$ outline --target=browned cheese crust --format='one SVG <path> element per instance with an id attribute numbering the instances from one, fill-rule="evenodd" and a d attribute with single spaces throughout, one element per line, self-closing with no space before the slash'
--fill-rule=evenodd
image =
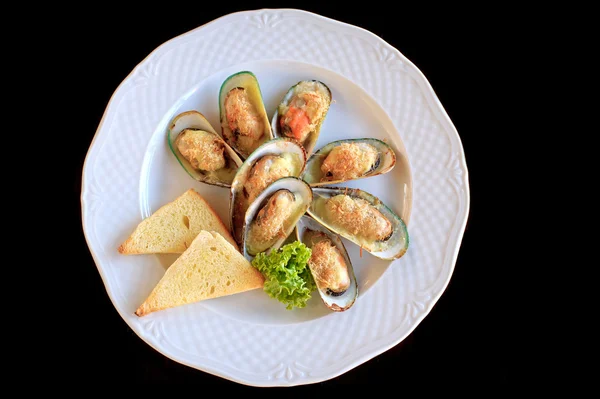
<path id="1" fill-rule="evenodd" d="M 279 190 L 271 196 L 267 203 L 258 213 L 256 218 L 252 223 L 249 230 L 247 238 L 248 242 L 247 246 L 257 252 L 262 252 L 272 246 L 275 241 L 285 235 L 285 222 L 294 211 L 294 197 L 288 190 Z"/>
<path id="2" fill-rule="evenodd" d="M 244 185 L 244 194 L 249 204 L 270 184 L 276 180 L 283 177 L 291 176 L 292 172 L 292 165 L 286 160 L 278 155 L 266 155 L 257 161 L 249 173 L 248 179 Z"/>
<path id="3" fill-rule="evenodd" d="M 360 198 L 353 198 L 347 195 L 340 194 L 328 199 L 325 205 L 328 220 L 335 225 L 340 226 L 351 234 L 356 235 L 370 241 L 383 240 L 390 236 L 392 232 L 392 226 L 390 221 L 367 201 Z"/>
<path id="4" fill-rule="evenodd" d="M 346 263 L 344 258 L 337 247 L 327 238 L 313 245 L 311 257 L 309 263 L 314 278 L 317 285 L 323 289 L 329 289 L 335 292 L 341 292 L 348 288 L 350 280 Z"/>
<path id="5" fill-rule="evenodd" d="M 181 154 L 186 158 L 195 169 L 206 171 L 215 171 L 225 167 L 226 163 L 224 155 L 224 147 L 222 142 L 212 134 L 191 129 L 186 129 L 179 134 L 176 140 L 176 145 Z"/>
<path id="6" fill-rule="evenodd" d="M 238 148 L 243 151 L 249 153 L 256 149 L 260 143 L 260 139 L 264 133 L 264 123 L 261 118 L 258 111 L 250 99 L 247 92 L 242 88 L 234 88 L 228 93 L 224 102 L 225 104 L 226 115 L 228 126 L 231 131 L 232 136 L 228 137 L 231 142 L 235 143 Z"/>
<path id="7" fill-rule="evenodd" d="M 322 163 L 321 170 L 324 176 L 320 181 L 327 181 L 348 180 L 357 178 L 362 176 L 370 170 L 377 161 L 378 153 L 376 149 L 370 144 L 359 145 L 358 143 L 342 143 L 331 150 L 331 151 Z"/>

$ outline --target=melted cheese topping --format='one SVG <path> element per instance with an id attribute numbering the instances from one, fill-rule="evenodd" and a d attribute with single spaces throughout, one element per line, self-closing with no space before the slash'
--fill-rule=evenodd
<path id="1" fill-rule="evenodd" d="M 354 179 L 365 175 L 376 164 L 378 157 L 378 151 L 371 144 L 352 142 L 354 143 L 342 143 L 332 149 L 323 162 L 321 166 L 321 170 L 324 176 L 320 181 L 333 181 Z"/>
<path id="2" fill-rule="evenodd" d="M 312 253 L 309 261 L 309 265 L 313 274 L 316 284 L 323 290 L 329 289 L 335 292 L 341 292 L 347 289 L 350 284 L 350 279 L 347 266 L 343 257 L 338 248 L 328 239 L 324 239 L 312 246 Z"/>
<path id="3" fill-rule="evenodd" d="M 215 171 L 225 167 L 226 163 L 224 155 L 224 147 L 220 140 L 211 133 L 198 130 L 188 129 L 184 129 L 179 135 L 176 140 L 176 145 L 180 153 L 189 161 L 193 168 L 205 171 Z"/>
<path id="4" fill-rule="evenodd" d="M 256 162 L 249 173 L 249 177 L 244 185 L 244 192 L 247 198 L 248 203 L 250 203 L 270 184 L 276 180 L 283 177 L 291 176 L 294 171 L 290 159 L 279 155 L 266 155 Z"/>
<path id="5" fill-rule="evenodd" d="M 288 190 L 279 190 L 271 196 L 267 203 L 258 213 L 254 221 L 251 223 L 247 238 L 247 249 L 250 254 L 256 254 L 264 251 L 271 247 L 279 238 L 285 238 L 286 222 L 295 211 L 296 207 L 294 196 Z"/>
<path id="6" fill-rule="evenodd" d="M 227 138 L 236 144 L 241 150 L 249 153 L 255 149 L 259 144 L 260 139 L 264 133 L 264 124 L 260 116 L 258 111 L 250 99 L 247 92 L 242 88 L 234 88 L 228 92 L 224 102 L 226 114 L 227 126 L 231 131 L 231 135 Z"/>
<path id="7" fill-rule="evenodd" d="M 325 204 L 325 210 L 326 216 L 331 224 L 341 227 L 352 235 L 355 235 L 364 240 L 371 241 L 383 240 L 390 236 L 392 232 L 392 226 L 390 221 L 367 201 L 360 198 L 353 198 L 347 195 L 339 194 L 327 200 Z"/>
<path id="8" fill-rule="evenodd" d="M 319 122 L 321 121 L 328 109 L 329 103 L 329 94 L 325 91 L 321 85 L 315 82 L 301 82 L 295 87 L 293 96 L 287 105 L 280 105 L 279 112 L 281 116 L 280 123 L 284 134 L 289 137 L 293 137 L 303 143 L 311 132 L 315 130 Z"/>

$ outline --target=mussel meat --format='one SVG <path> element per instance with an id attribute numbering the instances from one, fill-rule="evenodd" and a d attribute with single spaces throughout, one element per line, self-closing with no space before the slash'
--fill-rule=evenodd
<path id="1" fill-rule="evenodd" d="M 285 177 L 275 181 L 262 191 L 259 195 L 249 206 L 246 212 L 243 229 L 243 240 L 242 245 L 244 256 L 251 261 L 259 252 L 269 252 L 280 247 L 293 231 L 299 219 L 304 215 L 312 200 L 312 191 L 306 183 L 297 177 Z"/>
<path id="2" fill-rule="evenodd" d="M 255 218 L 250 224 L 246 242 L 246 246 L 249 254 L 254 255 L 267 250 L 279 239 L 287 237 L 285 227 L 285 223 L 295 211 L 295 197 L 289 190 L 281 189 L 274 193 L 260 210 Z"/>
<path id="3" fill-rule="evenodd" d="M 333 225 L 338 226 L 356 237 L 360 240 L 369 241 L 385 241 L 392 235 L 392 226 L 390 221 L 376 208 L 364 199 L 350 196 L 345 194 L 338 194 L 328 199 L 325 203 L 324 219 Z"/>
<path id="4" fill-rule="evenodd" d="M 237 154 L 216 132 L 205 117 L 198 111 L 193 110 L 178 114 L 172 121 L 168 130 L 168 142 L 171 150 L 180 164 L 189 175 L 198 181 L 213 185 L 224 187 L 230 187 L 234 177 L 242 161 Z"/>
<path id="5" fill-rule="evenodd" d="M 299 177 L 304 169 L 306 161 L 306 155 L 304 149 L 296 142 L 290 139 L 278 138 L 263 144 L 252 153 L 238 170 L 231 187 L 230 206 L 230 226 L 236 242 L 241 246 L 242 234 L 242 228 L 245 214 L 248 207 L 260 194 L 265 188 L 278 179 L 289 176 Z"/>
<path id="6" fill-rule="evenodd" d="M 397 259 L 404 255 L 408 247 L 409 239 L 407 228 L 402 219 L 376 197 L 362 190 L 358 189 L 335 187 L 315 187 L 312 189 L 314 194 L 313 201 L 307 213 L 317 221 L 332 231 L 346 238 L 377 257 L 384 259 Z"/>
<path id="7" fill-rule="evenodd" d="M 341 140 L 332 142 L 322 147 L 309 158 L 305 171 L 302 178 L 313 187 L 337 183 L 385 174 L 393 169 L 396 162 L 396 155 L 390 146 L 381 140 L 368 138 L 357 139 Z"/>
<path id="8" fill-rule="evenodd" d="M 344 258 L 337 247 L 336 247 L 325 233 L 319 232 L 314 232 L 308 240 L 313 240 L 311 247 L 312 251 L 309 263 L 315 281 L 318 286 L 329 294 L 335 296 L 342 295 L 350 285 L 350 279 L 347 266 Z"/>
<path id="9" fill-rule="evenodd" d="M 305 149 L 308 155 L 311 153 L 317 141 L 322 125 L 329 110 L 332 98 L 330 89 L 322 82 L 315 80 L 305 80 L 299 82 L 290 88 L 280 103 L 272 119 L 272 129 L 276 137 L 288 137 L 297 140 Z"/>
<path id="10" fill-rule="evenodd" d="M 228 77 L 221 86 L 219 97 L 219 104 L 222 134 L 226 142 L 244 159 L 263 143 L 273 138 L 271 128 L 264 105 L 258 81 L 255 75 L 248 71 L 243 71 Z"/>
<path id="11" fill-rule="evenodd" d="M 355 301 L 358 295 L 358 285 L 350 258 L 342 241 L 338 235 L 329 230 L 309 216 L 305 215 L 299 221 L 296 229 L 298 239 L 311 249 L 311 256 L 308 262 L 309 267 L 321 299 L 329 309 L 336 311 L 343 311 L 349 309 Z"/>
<path id="12" fill-rule="evenodd" d="M 224 152 L 225 149 L 223 141 L 211 133 L 199 129 L 187 128 L 182 131 L 177 137 L 175 144 L 177 148 L 184 158 L 197 170 L 214 172 L 225 167 L 226 163 Z"/>

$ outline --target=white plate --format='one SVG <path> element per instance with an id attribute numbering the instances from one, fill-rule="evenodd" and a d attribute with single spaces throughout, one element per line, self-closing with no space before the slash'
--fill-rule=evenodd
<path id="1" fill-rule="evenodd" d="M 258 386 L 298 385 L 328 380 L 370 359 L 402 341 L 428 313 L 450 281 L 469 211 L 469 194 L 467 170 L 462 146 L 457 132 L 424 76 L 411 62 L 378 37 L 362 29 L 307 12 L 295 10 L 259 10 L 228 15 L 171 40 L 156 49 L 124 80 L 112 97 L 89 150 L 84 167 L 82 183 L 82 213 L 85 236 L 108 293 L 119 314 L 143 340 L 170 359 L 242 384 Z M 196 108 L 218 128 L 218 88 L 227 75 L 243 70 L 253 71 L 259 80 L 269 117 L 287 89 L 301 79 L 319 79 L 330 86 L 335 102 L 330 109 L 316 148 L 336 139 L 366 137 L 386 138 L 401 159 L 392 172 L 385 175 L 347 183 L 376 195 L 409 222 L 410 245 L 406 255 L 393 262 L 379 260 L 345 241 L 359 280 L 359 297 L 352 309 L 342 313 L 329 312 L 315 295 L 306 308 L 289 311 L 259 290 L 160 311 L 138 319 L 134 312 L 176 256 L 121 256 L 116 250 L 141 220 L 192 186 L 202 194 L 227 223 L 229 190 L 197 183 L 186 174 L 169 151 L 165 135 L 166 125 L 176 113 Z"/>

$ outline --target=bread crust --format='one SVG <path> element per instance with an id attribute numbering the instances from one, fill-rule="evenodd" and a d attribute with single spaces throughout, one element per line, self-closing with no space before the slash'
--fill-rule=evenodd
<path id="1" fill-rule="evenodd" d="M 133 245 L 133 240 L 131 236 L 127 239 L 127 240 L 118 247 L 118 252 L 122 254 L 138 254 L 139 252 Z"/>

